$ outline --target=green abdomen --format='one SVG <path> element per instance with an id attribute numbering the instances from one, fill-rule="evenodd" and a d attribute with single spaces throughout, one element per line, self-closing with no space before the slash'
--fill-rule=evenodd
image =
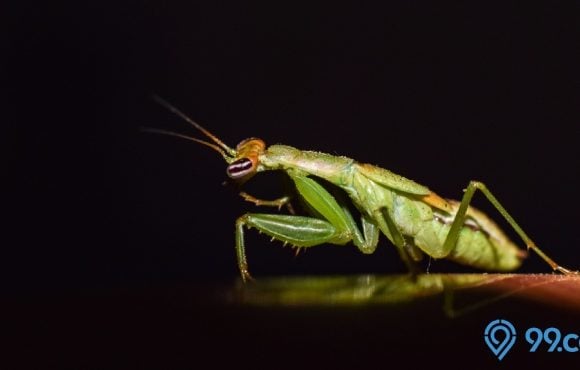
<path id="1" fill-rule="evenodd" d="M 509 271 L 517 269 L 521 264 L 522 253 L 517 247 L 510 242 L 500 241 L 493 238 L 483 229 L 471 226 L 464 226 L 460 231 L 459 237 L 456 245 L 449 253 L 446 258 L 457 262 L 463 264 L 486 270 Z M 444 224 L 437 218 L 432 221 L 432 228 L 437 231 L 441 236 L 439 239 L 442 244 L 450 229 L 450 225 Z"/>
<path id="2" fill-rule="evenodd" d="M 464 225 L 461 229 L 457 243 L 450 251 L 443 248 L 458 206 L 458 202 L 452 201 L 453 214 L 443 213 L 419 201 L 402 195 L 397 195 L 394 200 L 392 213 L 396 224 L 402 229 L 404 234 L 418 247 L 427 254 L 435 258 L 446 258 L 462 264 L 486 270 L 509 271 L 517 269 L 520 265 L 525 252 L 521 250 L 484 214 L 476 209 L 470 208 L 468 217 Z"/>

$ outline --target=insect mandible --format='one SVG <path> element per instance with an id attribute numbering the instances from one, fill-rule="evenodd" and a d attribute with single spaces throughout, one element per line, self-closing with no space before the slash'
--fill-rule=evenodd
<path id="1" fill-rule="evenodd" d="M 272 238 L 299 248 L 307 248 L 327 243 L 341 245 L 352 242 L 362 253 L 369 254 L 375 252 L 381 232 L 390 240 L 411 272 L 416 272 L 416 263 L 425 254 L 436 259 L 444 258 L 466 265 L 490 271 L 512 271 L 520 266 L 528 251 L 517 247 L 493 221 L 482 212 L 469 205 L 475 192 L 479 189 L 525 243 L 528 250 L 534 251 L 554 270 L 565 274 L 576 273 L 559 265 L 534 243 L 495 197 L 483 182 L 470 181 L 460 202 L 443 198 L 422 185 L 377 166 L 358 162 L 350 158 L 311 151 L 303 151 L 290 146 L 277 144 L 268 146 L 260 138 L 249 138 L 240 142 L 235 149 L 228 146 L 213 134 L 167 102 L 155 96 L 156 101 L 189 123 L 213 142 L 206 141 L 169 131 L 151 128 L 142 129 L 146 131 L 180 137 L 209 147 L 221 154 L 227 164 L 226 176 L 236 181 L 244 182 L 259 172 L 277 170 L 285 171 L 294 184 L 310 215 L 247 213 L 235 220 L 235 244 L 238 267 L 243 281 L 251 279 L 246 258 L 244 238 L 245 228 L 254 228 Z M 257 205 L 279 207 L 289 205 L 290 197 L 286 196 L 273 200 L 262 200 L 241 191 L 244 199 Z M 343 190 L 348 197 L 344 199 L 336 198 L 320 183 L 321 178 Z M 346 202 L 348 198 L 360 213 L 360 226 L 355 221 Z"/>

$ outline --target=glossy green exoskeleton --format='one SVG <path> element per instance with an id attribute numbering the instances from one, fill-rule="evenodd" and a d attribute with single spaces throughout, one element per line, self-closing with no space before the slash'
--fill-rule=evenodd
<path id="1" fill-rule="evenodd" d="M 145 130 L 184 138 L 207 146 L 220 153 L 227 163 L 227 175 L 232 179 L 244 182 L 259 172 L 277 170 L 286 172 L 294 183 L 297 191 L 310 212 L 310 216 L 260 213 L 248 213 L 236 219 L 236 249 L 239 270 L 244 281 L 250 278 L 245 251 L 244 228 L 254 228 L 272 238 L 299 248 L 306 248 L 326 243 L 342 245 L 352 242 L 362 253 L 369 254 L 376 250 L 380 233 L 384 234 L 396 247 L 402 259 L 410 270 L 414 272 L 414 262 L 420 260 L 423 254 L 439 259 L 444 258 L 485 270 L 510 271 L 518 268 L 527 252 L 518 248 L 489 217 L 469 205 L 476 190 L 480 190 L 523 240 L 529 250 L 533 250 L 555 270 L 564 273 L 572 272 L 556 263 L 537 247 L 483 183 L 472 180 L 465 190 L 461 202 L 444 199 L 420 184 L 376 166 L 358 162 L 350 158 L 311 151 L 303 151 L 287 145 L 266 145 L 262 139 L 250 138 L 242 141 L 233 150 L 207 130 L 161 99 L 155 98 L 158 102 L 184 119 L 211 139 L 212 143 L 169 131 L 150 129 Z M 343 200 L 333 197 L 318 180 L 323 179 L 342 189 L 360 213 L 360 228 Z M 262 200 L 242 192 L 241 197 L 257 205 L 281 207 L 289 204 L 290 197 L 286 196 L 275 200 Z"/>

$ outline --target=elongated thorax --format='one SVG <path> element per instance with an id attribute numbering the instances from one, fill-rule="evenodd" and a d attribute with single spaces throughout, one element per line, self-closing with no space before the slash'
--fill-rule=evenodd
<path id="1" fill-rule="evenodd" d="M 351 158 L 340 156 L 335 156 L 324 153 L 312 151 L 302 151 L 292 147 L 284 145 L 270 145 L 260 157 L 261 170 L 284 170 L 291 174 L 312 175 L 322 178 L 341 187 L 345 180 L 345 176 L 349 171 L 354 162 Z"/>

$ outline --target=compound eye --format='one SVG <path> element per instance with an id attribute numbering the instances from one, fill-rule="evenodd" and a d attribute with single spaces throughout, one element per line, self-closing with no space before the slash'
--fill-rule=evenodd
<path id="1" fill-rule="evenodd" d="M 229 164 L 226 171 L 228 176 L 233 179 L 238 179 L 244 177 L 250 173 L 254 172 L 254 164 L 250 159 L 246 158 L 241 158 Z"/>

